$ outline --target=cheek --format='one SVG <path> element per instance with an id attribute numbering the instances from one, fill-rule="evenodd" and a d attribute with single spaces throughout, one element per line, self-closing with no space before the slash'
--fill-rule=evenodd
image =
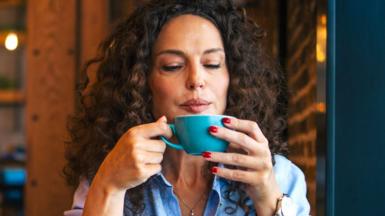
<path id="1" fill-rule="evenodd" d="M 216 82 L 216 92 L 218 96 L 225 99 L 227 98 L 227 94 L 229 86 L 229 76 L 227 75 L 225 76 L 220 77 L 222 78 L 217 78 Z"/>
<path id="2" fill-rule="evenodd" d="M 152 98 L 152 112 L 155 118 L 159 118 L 161 114 L 162 116 L 165 112 L 168 108 L 170 103 L 168 100 L 171 99 L 170 94 L 171 90 L 170 89 L 167 85 L 163 85 L 158 79 L 158 82 L 152 82 L 151 84 Z"/>
<path id="3" fill-rule="evenodd" d="M 161 103 L 167 100 L 167 99 L 171 99 L 175 90 L 170 84 L 164 83 L 157 81 L 159 82 L 153 83 L 152 90 L 152 94 L 155 102 Z"/>

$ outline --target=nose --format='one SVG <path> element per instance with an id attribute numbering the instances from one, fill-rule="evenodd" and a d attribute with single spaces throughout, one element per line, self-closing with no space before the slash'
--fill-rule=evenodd
<path id="1" fill-rule="evenodd" d="M 205 83 L 204 72 L 199 66 L 190 67 L 190 69 L 188 72 L 188 76 L 186 81 L 186 85 L 187 89 L 191 90 L 195 90 L 200 88 L 204 88 L 205 87 Z"/>
<path id="2" fill-rule="evenodd" d="M 193 90 L 201 88 L 205 87 L 204 86 L 203 82 L 189 82 L 188 87 L 188 89 Z"/>

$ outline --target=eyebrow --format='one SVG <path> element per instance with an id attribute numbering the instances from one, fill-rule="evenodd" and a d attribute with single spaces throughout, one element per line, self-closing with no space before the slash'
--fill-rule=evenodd
<path id="1" fill-rule="evenodd" d="M 182 51 L 173 49 L 167 49 L 169 50 L 165 50 L 161 51 L 155 55 L 158 56 L 164 54 L 172 54 L 180 56 L 185 56 L 185 55 Z M 225 51 L 221 48 L 213 48 L 211 49 L 206 50 L 202 53 L 204 54 L 208 54 L 216 52 L 223 52 Z"/>
<path id="2" fill-rule="evenodd" d="M 221 48 L 212 48 L 214 49 L 210 49 L 203 52 L 205 53 L 202 54 L 207 54 L 217 52 L 223 52 L 225 51 Z"/>

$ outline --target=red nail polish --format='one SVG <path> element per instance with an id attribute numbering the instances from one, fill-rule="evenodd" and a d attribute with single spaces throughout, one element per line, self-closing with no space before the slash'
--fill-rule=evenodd
<path id="1" fill-rule="evenodd" d="M 210 126 L 209 129 L 210 132 L 215 133 L 219 130 L 218 129 L 216 126 Z"/>
<path id="2" fill-rule="evenodd" d="M 204 158 L 211 158 L 211 152 L 203 152 L 202 155 Z"/>
<path id="3" fill-rule="evenodd" d="M 217 173 L 218 171 L 218 167 L 212 167 L 211 170 L 212 173 Z"/>
<path id="4" fill-rule="evenodd" d="M 230 124 L 231 123 L 231 119 L 226 117 L 222 119 L 223 123 Z"/>

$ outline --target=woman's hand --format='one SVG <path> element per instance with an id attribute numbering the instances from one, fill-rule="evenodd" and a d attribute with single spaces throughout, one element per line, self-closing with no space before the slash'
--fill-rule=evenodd
<path id="1" fill-rule="evenodd" d="M 125 191 L 128 189 L 133 188 L 143 183 L 153 175 L 161 171 L 161 164 L 166 147 L 165 143 L 156 138 L 160 136 L 171 137 L 173 133 L 167 124 L 167 120 L 164 116 L 153 123 L 140 125 L 129 129 L 126 133 L 121 136 L 116 145 L 106 157 L 100 167 L 95 177 L 103 186 L 106 186 L 109 191 Z"/>
<path id="2" fill-rule="evenodd" d="M 155 138 L 161 135 L 168 137 L 172 137 L 172 132 L 167 123 L 167 119 L 163 117 L 155 122 L 141 125 L 131 128 L 121 136 L 115 146 L 106 157 L 99 168 L 93 180 L 88 193 L 83 213 L 84 216 L 107 215 L 123 215 L 124 198 L 126 190 L 137 186 L 143 183 L 149 178 L 161 170 L 161 163 L 166 146 L 163 142 Z"/>
<path id="3" fill-rule="evenodd" d="M 267 138 L 263 134 L 256 122 L 246 120 L 242 120 L 234 118 L 224 118 L 223 122 L 226 128 L 213 126 L 209 128 L 210 133 L 214 136 L 229 142 L 229 149 L 235 149 L 237 152 L 229 150 L 227 153 L 215 152 L 206 152 L 202 154 L 208 161 L 217 162 L 238 167 L 235 169 L 212 167 L 212 173 L 227 179 L 244 183 L 246 191 L 250 197 L 252 199 L 258 215 L 273 215 L 276 205 L 277 200 L 282 196 L 274 175 L 271 154 L 269 147 Z"/>

